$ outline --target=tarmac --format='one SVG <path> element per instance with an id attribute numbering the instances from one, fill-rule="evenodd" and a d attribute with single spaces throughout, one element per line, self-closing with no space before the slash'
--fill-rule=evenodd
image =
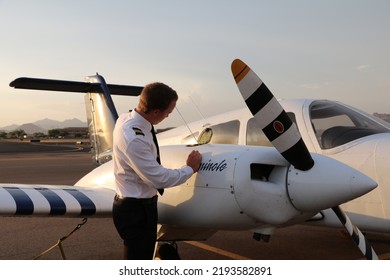
<path id="1" fill-rule="evenodd" d="M 83 222 L 82 218 L 38 217 L 0 217 L 1 222 L 0 233 L 0 260 L 31 260 L 37 257 L 44 260 L 54 260 L 64 258 L 74 260 L 120 260 L 122 256 L 122 242 L 118 235 L 110 218 L 88 218 L 87 222 L 72 233 L 75 228 Z M 216 233 L 206 241 L 198 242 L 178 242 L 179 254 L 183 260 L 225 260 L 240 259 L 263 260 L 356 260 L 364 258 L 345 230 L 314 227 L 302 225 L 297 225 L 291 227 L 277 230 L 268 243 L 255 241 L 250 232 L 221 231 Z M 24 141 L 16 141 L 12 142 L 0 140 L 0 183 L 50 184 L 60 184 L 73 185 L 84 175 L 96 167 L 93 163 L 88 144 L 77 145 L 76 141 L 48 142 L 32 143 Z M 390 259 L 390 235 L 367 233 L 367 236 L 380 259 Z M 67 236 L 61 243 L 63 251 L 62 256 L 59 246 L 55 246 L 60 239 Z M 50 251 L 41 256 L 39 254 L 52 247 Z"/>

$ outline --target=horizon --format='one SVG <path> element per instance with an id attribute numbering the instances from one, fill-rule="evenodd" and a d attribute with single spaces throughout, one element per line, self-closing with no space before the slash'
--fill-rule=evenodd
<path id="1" fill-rule="evenodd" d="M 67 119 L 66 119 L 62 121 L 46 118 L 44 119 L 38 120 L 33 122 L 21 124 L 13 124 L 2 127 L 0 127 L 0 132 L 4 131 L 5 132 L 10 132 L 23 126 L 28 125 L 34 125 L 46 131 L 50 130 L 45 128 L 38 125 L 37 123 L 44 121 L 49 121 L 59 123 L 57 124 L 65 123 L 68 121 L 77 121 L 81 123 L 85 124 L 85 126 L 81 126 L 88 128 L 88 124 L 87 121 L 83 121 L 77 118 Z M 390 112 L 386 113 L 374 112 L 375 113 L 371 114 L 373 116 L 390 123 Z M 156 130 L 163 130 L 171 128 L 172 127 L 166 126 L 164 127 L 160 127 Z M 49 129 L 61 128 L 67 128 L 65 127 L 54 127 Z M 77 126 L 72 126 L 69 127 L 82 127 L 80 126 L 75 125 Z M 13 127 L 15 128 L 10 128 Z"/>
<path id="2" fill-rule="evenodd" d="M 0 126 L 0 131 L 10 132 L 11 131 L 19 128 L 20 127 L 28 125 L 33 125 L 38 127 L 42 129 L 43 130 L 48 130 L 47 127 L 50 126 L 56 125 L 56 124 L 61 126 L 59 127 L 54 127 L 49 129 L 61 128 L 65 128 L 66 123 L 75 122 L 77 122 L 76 121 L 80 123 L 85 124 L 85 126 L 77 126 L 76 124 L 68 127 L 84 127 L 88 128 L 88 124 L 87 121 L 83 121 L 77 118 L 67 119 L 61 121 L 47 118 L 44 119 L 42 119 L 35 121 L 26 123 L 18 124 L 12 124 L 1 127 Z M 46 124 L 45 123 L 43 128 L 41 123 L 46 121 L 51 123 Z"/>

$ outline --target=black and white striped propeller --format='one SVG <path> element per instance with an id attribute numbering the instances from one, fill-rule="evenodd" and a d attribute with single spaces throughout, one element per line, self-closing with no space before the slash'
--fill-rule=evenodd
<path id="1" fill-rule="evenodd" d="M 311 170 L 315 163 L 302 138 L 295 123 L 290 118 L 268 88 L 251 68 L 239 59 L 235 59 L 232 63 L 231 68 L 233 76 L 245 102 L 255 119 L 259 124 L 265 135 L 284 158 L 296 169 L 303 171 Z M 367 240 L 357 227 L 353 225 L 349 219 L 339 206 L 332 207 L 332 209 L 351 236 L 353 240 L 367 259 L 378 259 L 377 255 Z"/>

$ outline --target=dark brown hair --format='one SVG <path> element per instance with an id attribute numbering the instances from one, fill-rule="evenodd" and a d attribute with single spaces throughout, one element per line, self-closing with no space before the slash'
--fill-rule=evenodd
<path id="1" fill-rule="evenodd" d="M 146 85 L 143 89 L 140 96 L 139 103 L 139 107 L 144 113 L 148 113 L 153 110 L 157 110 L 164 111 L 168 108 L 172 101 L 178 101 L 178 96 L 175 90 L 174 90 L 165 84 L 159 82 L 155 82 Z"/>

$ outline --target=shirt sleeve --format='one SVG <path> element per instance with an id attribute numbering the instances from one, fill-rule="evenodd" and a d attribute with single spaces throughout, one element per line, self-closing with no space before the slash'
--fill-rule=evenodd
<path id="1" fill-rule="evenodd" d="M 152 148 L 148 142 L 136 137 L 134 140 L 129 143 L 126 152 L 129 164 L 137 175 L 147 184 L 157 189 L 167 188 L 182 184 L 190 178 L 194 173 L 192 168 L 188 166 L 185 166 L 179 169 L 168 169 L 159 164 L 153 154 Z"/>

